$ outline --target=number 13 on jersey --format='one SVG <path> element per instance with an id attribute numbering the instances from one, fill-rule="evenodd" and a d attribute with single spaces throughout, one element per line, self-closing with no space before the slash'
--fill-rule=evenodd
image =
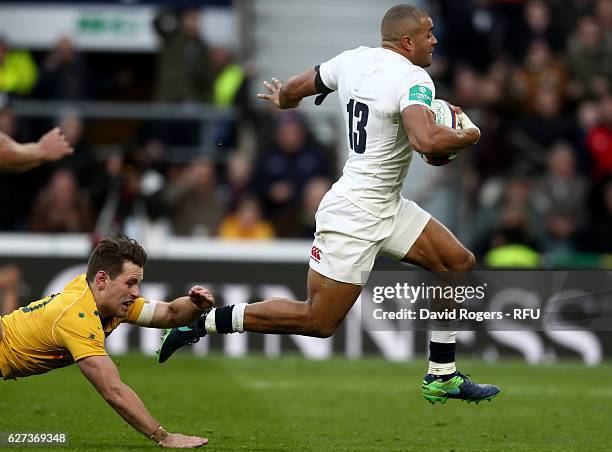
<path id="1" fill-rule="evenodd" d="M 369 109 L 366 104 L 351 99 L 348 103 L 346 107 L 348 115 L 348 127 L 349 145 L 352 150 L 359 154 L 364 153 L 366 149 L 367 133 L 365 128 L 368 121 Z"/>

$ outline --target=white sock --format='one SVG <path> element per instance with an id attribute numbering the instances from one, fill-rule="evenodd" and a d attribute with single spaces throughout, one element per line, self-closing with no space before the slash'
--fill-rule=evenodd
<path id="1" fill-rule="evenodd" d="M 247 303 L 240 303 L 235 305 L 232 311 L 232 328 L 235 332 L 242 333 L 244 332 L 244 314 Z"/>
<path id="2" fill-rule="evenodd" d="M 443 375 L 447 375 L 456 372 L 456 367 L 455 362 L 449 363 L 436 363 L 429 360 L 428 372 L 426 373 L 439 376 Z"/>
<path id="3" fill-rule="evenodd" d="M 435 330 L 431 331 L 431 336 L 430 340 L 433 342 L 442 343 L 455 343 L 456 341 L 457 331 Z"/>
<path id="4" fill-rule="evenodd" d="M 429 360 L 428 373 L 434 375 L 447 375 L 456 372 L 456 366 L 455 362 L 445 363 L 437 363 Z M 433 330 L 431 333 L 431 342 L 447 344 L 454 344 L 456 340 L 457 331 Z"/>

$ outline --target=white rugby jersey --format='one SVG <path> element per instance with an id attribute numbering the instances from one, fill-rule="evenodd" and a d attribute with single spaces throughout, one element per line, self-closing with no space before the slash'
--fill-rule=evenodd
<path id="1" fill-rule="evenodd" d="M 346 51 L 320 65 L 320 78 L 329 89 L 338 90 L 345 123 L 349 157 L 345 164 L 341 178 L 332 186 L 334 190 L 365 211 L 380 218 L 385 218 L 396 214 L 400 205 L 400 192 L 412 158 L 412 149 L 403 126 L 401 112 L 407 106 L 417 104 L 430 108 L 435 95 L 435 88 L 432 80 L 424 69 L 415 65 L 400 54 L 384 48 L 362 47 Z"/>

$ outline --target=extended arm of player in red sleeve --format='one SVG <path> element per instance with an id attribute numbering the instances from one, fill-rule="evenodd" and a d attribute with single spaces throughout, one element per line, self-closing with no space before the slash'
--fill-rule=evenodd
<path id="1" fill-rule="evenodd" d="M 59 128 L 54 128 L 41 137 L 39 141 L 35 143 L 30 143 L 20 144 L 7 135 L 0 132 L 0 170 L 8 172 L 19 172 L 26 171 L 46 162 L 57 160 L 65 156 L 73 153 L 73 149 L 61 132 Z"/>
<path id="2" fill-rule="evenodd" d="M 214 297 L 210 291 L 204 287 L 200 286 L 195 286 L 190 289 L 188 296 L 178 298 L 173 301 L 168 303 L 158 302 L 155 307 L 155 310 L 149 324 L 147 326 L 155 328 L 170 328 L 188 325 L 201 315 L 202 311 L 214 305 Z"/>
<path id="3" fill-rule="evenodd" d="M 190 437 L 179 434 L 172 434 L 165 431 L 160 424 L 149 412 L 139 397 L 131 388 L 121 381 L 117 367 L 108 356 L 91 356 L 78 361 L 77 365 L 83 374 L 94 386 L 108 404 L 128 423 L 135 429 L 156 442 L 163 447 L 198 447 L 208 442 L 205 438 Z"/>
<path id="4" fill-rule="evenodd" d="M 417 152 L 434 156 L 441 155 L 445 155 L 452 150 L 461 149 L 474 144 L 480 139 L 480 132 L 477 128 L 459 129 L 454 129 L 437 124 L 435 119 L 435 115 L 431 110 L 424 106 L 418 105 L 410 105 L 402 111 L 402 121 L 411 145 Z"/>

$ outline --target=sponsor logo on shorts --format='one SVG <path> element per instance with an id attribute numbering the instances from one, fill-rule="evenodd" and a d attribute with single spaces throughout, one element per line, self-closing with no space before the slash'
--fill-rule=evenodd
<path id="1" fill-rule="evenodd" d="M 321 258 L 321 250 L 317 247 L 312 245 L 310 258 L 314 260 L 315 260 L 315 262 L 319 263 Z"/>

